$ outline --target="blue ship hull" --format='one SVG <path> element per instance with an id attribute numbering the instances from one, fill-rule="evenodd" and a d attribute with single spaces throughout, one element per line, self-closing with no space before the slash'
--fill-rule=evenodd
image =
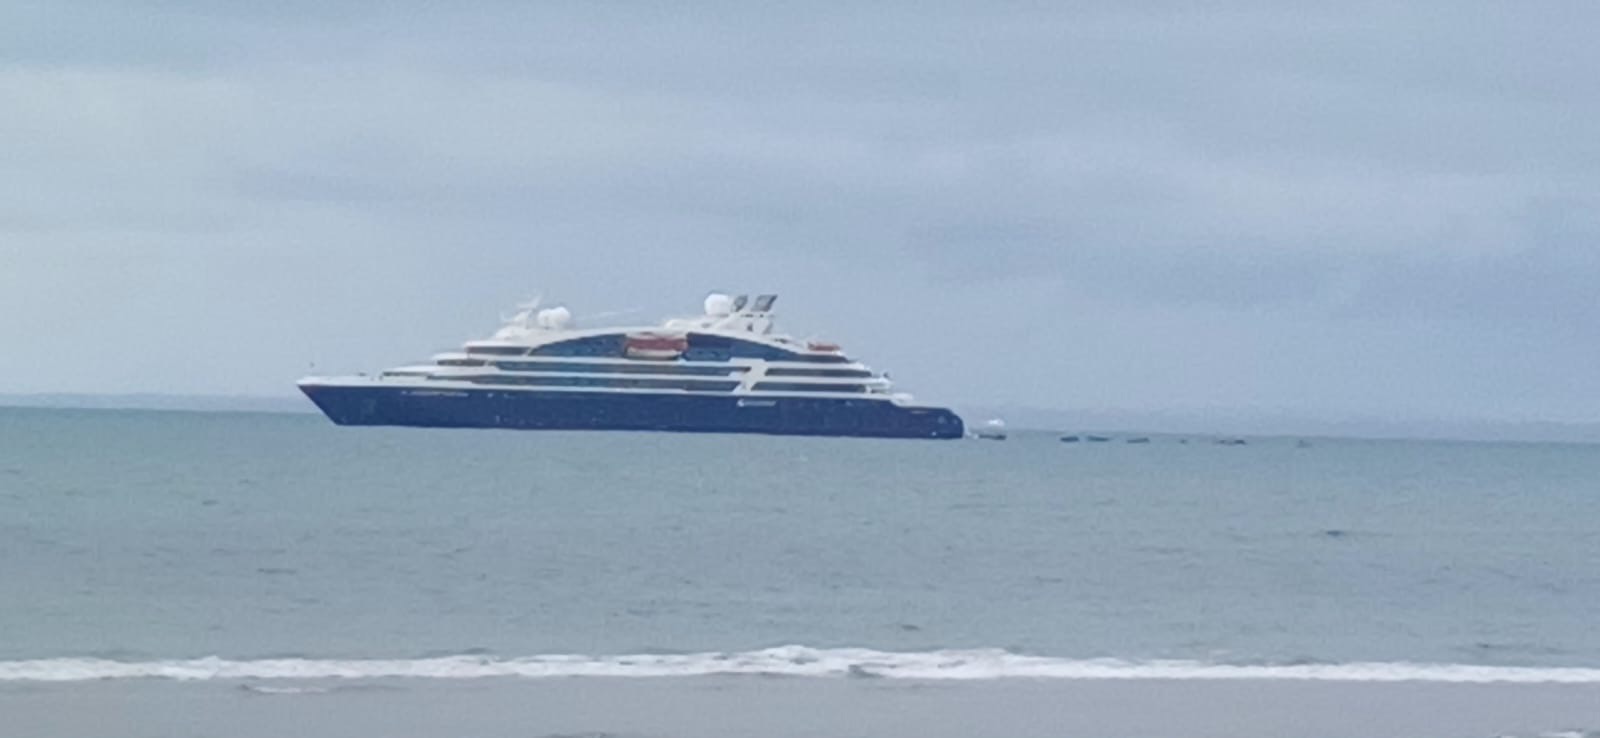
<path id="1" fill-rule="evenodd" d="M 460 428 L 493 428 L 539 430 L 623 430 L 900 438 L 947 439 L 963 437 L 964 426 L 959 416 L 944 408 L 902 406 L 882 400 L 787 397 L 762 398 L 681 394 L 510 391 L 490 389 L 448 390 L 428 388 L 302 384 L 301 389 L 335 424 Z"/>

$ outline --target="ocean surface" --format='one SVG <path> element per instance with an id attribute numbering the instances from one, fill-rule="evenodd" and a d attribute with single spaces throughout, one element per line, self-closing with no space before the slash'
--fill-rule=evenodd
<path id="1" fill-rule="evenodd" d="M 0 409 L 0 683 L 18 685 L 97 680 L 227 681 L 270 692 L 281 680 L 578 676 L 684 678 L 737 674 L 973 681 L 1013 678 L 1600 684 L 1600 446 L 1336 440 L 1253 439 L 1244 447 L 1158 436 L 1150 443 L 1060 444 L 1052 434 L 1017 433 L 1005 443 L 854 440 L 747 436 L 336 428 L 316 414 Z"/>

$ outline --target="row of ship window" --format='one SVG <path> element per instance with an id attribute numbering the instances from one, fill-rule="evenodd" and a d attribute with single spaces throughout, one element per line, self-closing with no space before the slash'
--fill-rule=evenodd
<path id="1" fill-rule="evenodd" d="M 645 379 L 605 377 L 574 377 L 502 376 L 474 377 L 470 381 L 481 384 L 509 384 L 570 387 L 595 387 L 619 389 L 660 389 L 717 392 L 732 392 L 740 383 L 736 381 L 701 379 Z M 858 384 L 818 384 L 775 382 L 758 382 L 753 387 L 753 391 L 864 393 L 868 391 L 866 386 Z"/>
<path id="2" fill-rule="evenodd" d="M 662 374 L 708 376 L 724 376 L 748 371 L 749 367 L 741 366 L 719 367 L 691 366 L 667 363 L 611 364 L 590 364 L 567 362 L 537 362 L 489 361 L 481 359 L 443 359 L 437 363 L 442 366 L 465 367 L 495 366 L 508 371 L 533 371 L 579 373 L 636 374 Z M 785 377 L 841 378 L 869 378 L 873 375 L 869 370 L 851 369 L 767 368 L 766 376 Z"/>
<path id="3" fill-rule="evenodd" d="M 690 346 L 682 355 L 683 359 L 693 361 L 726 361 L 732 358 L 749 358 L 817 363 L 848 363 L 850 359 L 838 354 L 801 354 L 756 343 L 719 338 L 715 340 L 691 336 Z M 544 345 L 531 349 L 520 346 L 468 346 L 467 353 L 475 355 L 502 356 L 603 357 L 624 355 L 624 342 L 618 336 L 601 336 Z"/>

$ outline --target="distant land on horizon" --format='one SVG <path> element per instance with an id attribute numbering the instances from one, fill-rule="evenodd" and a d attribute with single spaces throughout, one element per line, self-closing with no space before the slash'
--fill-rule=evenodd
<path id="1" fill-rule="evenodd" d="M 1284 411 L 1232 409 L 1169 411 L 1129 411 L 1110 409 L 1087 409 L 1067 410 L 1005 406 L 994 407 L 968 406 L 957 408 L 970 426 L 997 417 L 1015 429 L 1039 429 L 1069 433 L 1106 432 L 1222 436 L 1442 440 L 1503 442 L 1600 443 L 1600 422 L 1529 421 L 1464 418 L 1398 419 L 1362 417 L 1334 418 Z"/>
<path id="2" fill-rule="evenodd" d="M 996 417 L 1004 420 L 1013 430 L 1073 433 L 1170 434 L 1181 435 L 1442 440 L 1520 442 L 1600 443 L 1600 422 L 1518 421 L 1483 419 L 1385 419 L 1363 418 L 1333 419 L 1283 412 L 1236 410 L 1154 412 L 1099 409 L 1070 410 L 1003 406 L 959 405 L 955 408 L 971 426 Z M 318 409 L 300 396 L 182 395 L 147 393 L 109 394 L 71 393 L 0 394 L 0 407 L 156 410 L 208 412 L 256 412 L 314 414 Z"/>
<path id="3" fill-rule="evenodd" d="M 216 395 L 181 395 L 149 393 L 102 394 L 82 393 L 37 393 L 33 394 L 0 394 L 0 407 L 27 407 L 32 408 L 162 410 L 220 412 L 317 413 L 317 408 L 303 397 L 287 395 L 278 396 Z"/>

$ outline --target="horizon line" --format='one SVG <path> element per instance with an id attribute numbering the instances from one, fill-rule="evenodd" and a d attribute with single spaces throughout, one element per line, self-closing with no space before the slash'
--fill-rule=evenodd
<path id="1" fill-rule="evenodd" d="M 957 411 L 968 413 L 969 426 L 977 422 L 971 416 L 1007 412 L 1037 416 L 1012 423 L 1014 431 L 1031 433 L 1096 432 L 1166 436 L 1288 438 L 1321 439 L 1600 444 L 1600 422 L 1466 418 L 1337 418 L 1285 411 L 1241 408 L 1150 410 L 1072 409 L 996 404 L 956 404 Z M 297 395 L 220 394 L 145 392 L 94 393 L 90 392 L 0 392 L 0 408 L 35 409 L 224 413 L 228 412 L 309 415 L 318 414 L 316 407 Z"/>

